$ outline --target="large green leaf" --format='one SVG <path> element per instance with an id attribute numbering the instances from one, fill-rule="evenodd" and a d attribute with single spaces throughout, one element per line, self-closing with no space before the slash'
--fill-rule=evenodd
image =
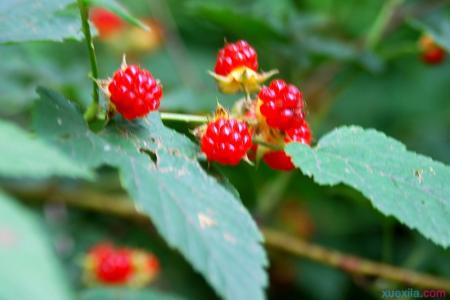
<path id="1" fill-rule="evenodd" d="M 159 292 L 155 290 L 145 289 L 138 289 L 116 288 L 94 288 L 83 291 L 80 296 L 80 300 L 139 300 L 181 300 L 182 298 L 172 295 Z"/>
<path id="2" fill-rule="evenodd" d="M 227 299 L 264 299 L 263 287 L 268 283 L 263 267 L 267 264 L 266 256 L 260 244 L 262 237 L 251 217 L 239 201 L 224 187 L 211 177 L 206 174 L 196 160 L 198 149 L 188 138 L 163 126 L 157 113 L 139 122 L 123 122 L 117 121 L 97 135 L 89 131 L 81 115 L 72 104 L 57 94 L 40 88 L 41 99 L 37 101 L 34 113 L 34 126 L 39 135 L 58 146 L 81 164 L 92 167 L 107 165 L 117 167 L 120 171 L 123 184 L 142 211 L 148 214 L 160 233 L 170 245 L 178 249 L 207 280 L 221 296 Z M 65 121 L 65 126 L 59 126 L 57 119 L 62 116 Z"/>
<path id="3" fill-rule="evenodd" d="M 0 192 L 0 299 L 5 300 L 64 300 L 73 299 L 71 292 L 67 285 L 55 255 L 52 250 L 40 225 L 31 213 L 12 199 L 8 197 Z"/>
<path id="4" fill-rule="evenodd" d="M 55 148 L 37 139 L 33 138 L 30 134 L 11 123 L 0 120 L 0 176 L 17 178 L 21 177 L 34 178 L 43 178 L 51 176 L 63 176 L 89 178 L 92 176 L 88 169 L 77 164 Z M 60 117 L 58 121 L 61 127 L 64 123 Z"/>
<path id="5" fill-rule="evenodd" d="M 316 147 L 312 148 L 296 143 L 289 144 L 286 148 L 287 153 L 293 158 L 294 164 L 300 168 L 305 175 L 312 176 L 317 183 L 324 185 L 335 185 L 341 183 L 347 184 L 360 191 L 370 200 L 374 206 L 384 214 L 393 216 L 406 225 L 417 230 L 438 244 L 448 248 L 450 244 L 450 167 L 427 157 L 408 151 L 403 144 L 375 130 L 366 130 L 354 127 L 342 127 L 335 130 L 321 139 Z"/>
<path id="6" fill-rule="evenodd" d="M 73 11 L 64 10 L 68 4 L 75 3 L 75 0 L 40 0 L 26 1 L 4 0 L 0 2 L 0 43 L 18 42 L 42 40 L 61 41 L 68 38 L 81 39 L 80 22 L 79 16 Z"/>

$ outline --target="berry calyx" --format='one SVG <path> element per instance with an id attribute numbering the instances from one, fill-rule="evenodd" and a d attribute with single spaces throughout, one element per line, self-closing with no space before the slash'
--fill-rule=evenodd
<path id="1" fill-rule="evenodd" d="M 437 44 L 436 43 L 432 37 L 428 35 L 425 35 L 420 38 L 419 44 L 421 51 L 421 57 L 423 61 L 424 62 L 431 65 L 436 65 L 440 64 L 444 61 L 446 57 L 446 53 L 444 49 Z"/>
<path id="2" fill-rule="evenodd" d="M 116 110 L 126 119 L 131 120 L 146 116 L 149 112 L 158 110 L 160 105 L 160 100 L 162 96 L 162 85 L 153 76 L 148 70 L 142 69 L 136 65 L 128 65 L 124 64 L 114 75 L 108 85 L 107 89 L 110 99 Z"/>
<path id="3" fill-rule="evenodd" d="M 209 161 L 215 161 L 221 164 L 228 165 L 234 165 L 238 164 L 252 146 L 252 141 L 250 132 L 246 123 L 242 121 L 220 117 L 214 121 L 209 123 L 201 138 L 201 149 Z"/>
<path id="4" fill-rule="evenodd" d="M 116 35 L 122 31 L 124 24 L 122 20 L 118 16 L 111 12 L 105 9 L 101 8 L 94 8 L 90 10 L 90 19 L 96 28 L 99 34 L 100 38 L 104 39 L 108 39 Z"/>
<path id="5" fill-rule="evenodd" d="M 240 40 L 234 43 L 227 43 L 224 48 L 220 49 L 218 53 L 214 71 L 209 73 L 216 79 L 219 88 L 223 93 L 232 94 L 241 91 L 248 93 L 256 91 L 259 89 L 261 83 L 277 72 L 275 70 L 265 73 L 258 73 L 258 58 L 255 49 L 247 42 L 243 40 Z"/>
<path id="6" fill-rule="evenodd" d="M 302 107 L 303 109 L 303 95 L 296 86 L 287 83 L 283 80 L 273 80 L 269 86 L 262 87 L 258 95 L 259 101 L 259 112 L 269 126 L 276 129 L 285 130 L 290 128 L 297 122 L 303 118 Z"/>
<path id="7" fill-rule="evenodd" d="M 245 67 L 257 72 L 258 66 L 258 61 L 257 54 L 254 48 L 248 44 L 249 43 L 243 40 L 239 40 L 238 42 L 226 44 L 224 48 L 220 49 L 217 58 L 216 64 L 214 69 L 215 73 L 224 76 L 226 76 L 234 70 L 238 68 Z"/>
<path id="8" fill-rule="evenodd" d="M 277 170 L 286 171 L 290 171 L 295 168 L 292 162 L 290 157 L 283 151 L 271 151 L 264 154 L 263 161 L 271 168 Z M 310 145 L 312 137 L 311 136 L 311 131 L 307 122 L 303 120 L 298 122 L 297 122 L 296 126 L 285 131 L 285 143 L 298 142 Z"/>
<path id="9" fill-rule="evenodd" d="M 114 285 L 119 284 L 126 284 L 129 278 L 133 273 L 133 268 L 131 258 L 131 254 L 129 250 L 123 249 L 118 249 L 102 253 L 97 262 L 96 273 L 97 280 L 102 283 Z"/>

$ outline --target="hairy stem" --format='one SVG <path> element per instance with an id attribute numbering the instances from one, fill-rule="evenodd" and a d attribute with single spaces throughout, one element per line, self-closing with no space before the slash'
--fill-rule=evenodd
<path id="1" fill-rule="evenodd" d="M 338 268 L 349 273 L 366 276 L 373 276 L 416 287 L 445 290 L 450 291 L 450 280 L 417 272 L 411 270 L 369 260 L 323 247 L 270 228 L 263 228 L 262 231 L 265 237 L 265 242 L 268 247 L 286 252 L 297 256 L 306 258 L 328 266 Z M 75 189 L 71 188 L 67 189 L 57 186 L 45 186 L 28 188 L 21 186 L 1 186 L 20 199 L 31 201 L 45 201 L 62 203 L 79 208 L 131 219 L 138 221 L 149 220 L 147 216 L 137 211 L 133 201 L 125 195 L 112 196 L 85 188 Z"/>
<path id="2" fill-rule="evenodd" d="M 92 39 L 89 22 L 88 21 L 88 8 L 84 0 L 77 0 L 80 13 L 83 35 L 84 33 L 85 41 L 87 46 L 90 63 L 90 70 L 91 68 L 90 77 L 93 79 L 92 84 L 92 101 L 90 105 L 87 109 L 84 115 L 85 120 L 89 122 L 97 117 L 99 102 L 99 89 L 96 81 L 98 78 L 98 70 L 96 57 L 94 45 Z"/>
<path id="3" fill-rule="evenodd" d="M 346 254 L 317 245 L 308 242 L 270 228 L 264 228 L 263 232 L 268 246 L 298 256 L 304 257 L 317 262 L 354 274 L 366 276 L 373 276 L 421 288 L 428 288 L 445 290 L 450 291 L 450 281 L 446 279 L 420 273 L 410 270 L 393 266 L 388 264 L 376 262 L 355 256 Z"/>

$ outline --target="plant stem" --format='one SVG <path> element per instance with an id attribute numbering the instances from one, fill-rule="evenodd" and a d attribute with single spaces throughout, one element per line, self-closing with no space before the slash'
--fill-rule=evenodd
<path id="1" fill-rule="evenodd" d="M 87 109 L 84 115 L 85 120 L 89 122 L 95 118 L 98 112 L 99 100 L 99 89 L 96 81 L 98 78 L 98 71 L 97 62 L 96 58 L 94 45 L 92 39 L 89 22 L 88 21 L 88 8 L 84 0 L 77 0 L 80 13 L 81 21 L 82 25 L 82 29 L 85 39 L 88 51 L 90 63 L 91 72 L 90 77 L 93 78 L 92 89 L 92 95 L 93 99 L 90 105 Z"/>
<path id="2" fill-rule="evenodd" d="M 284 149 L 284 147 L 279 145 L 271 144 L 259 139 L 255 138 L 254 137 L 252 141 L 254 144 L 258 144 L 271 149 L 274 150 L 278 150 L 280 151 Z"/>
<path id="3" fill-rule="evenodd" d="M 275 249 L 281 250 L 294 255 L 306 258 L 331 267 L 339 268 L 345 272 L 367 276 L 374 276 L 416 287 L 445 290 L 450 291 L 450 280 L 416 272 L 411 270 L 369 260 L 323 247 L 270 228 L 262 228 L 266 245 Z M 31 201 L 45 201 L 62 203 L 79 208 L 138 221 L 149 221 L 149 217 L 137 211 L 133 201 L 123 194 L 113 196 L 82 187 L 77 189 L 60 187 L 53 185 L 46 185 L 30 188 L 19 185 L 2 186 L 5 190 L 20 199 Z"/>
<path id="4" fill-rule="evenodd" d="M 369 48 L 373 49 L 382 38 L 387 26 L 389 25 L 391 19 L 394 14 L 396 8 L 401 5 L 404 0 L 387 0 L 384 4 L 379 13 L 376 19 L 371 27 L 367 36 L 366 45 Z"/>
<path id="5" fill-rule="evenodd" d="M 208 122 L 208 118 L 207 116 L 193 115 L 184 114 L 172 113 L 162 112 L 161 111 L 160 116 L 162 120 L 174 121 L 178 121 L 192 123 L 204 123 Z"/>
<path id="6" fill-rule="evenodd" d="M 263 231 L 267 245 L 274 248 L 299 256 L 305 257 L 311 260 L 333 267 L 339 268 L 350 273 L 367 276 L 374 276 L 383 278 L 408 285 L 423 288 L 437 289 L 450 291 L 450 281 L 446 279 L 420 273 L 414 271 L 385 264 L 346 254 L 317 245 L 308 242 L 272 229 L 266 228 L 261 231 Z"/>

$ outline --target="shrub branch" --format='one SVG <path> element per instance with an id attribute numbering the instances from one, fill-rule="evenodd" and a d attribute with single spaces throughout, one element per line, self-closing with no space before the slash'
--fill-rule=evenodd
<path id="1" fill-rule="evenodd" d="M 317 245 L 271 228 L 262 228 L 266 245 L 271 248 L 314 261 L 332 267 L 337 268 L 352 274 L 382 278 L 407 285 L 422 288 L 436 289 L 450 291 L 450 280 L 374 261 L 355 256 Z M 148 217 L 137 210 L 132 200 L 125 195 L 110 195 L 92 190 L 88 188 L 72 189 L 49 185 L 31 188 L 25 188 L 21 186 L 8 186 L 4 188 L 20 199 L 31 201 L 41 201 L 63 203 L 74 207 L 141 221 L 149 221 Z"/>

